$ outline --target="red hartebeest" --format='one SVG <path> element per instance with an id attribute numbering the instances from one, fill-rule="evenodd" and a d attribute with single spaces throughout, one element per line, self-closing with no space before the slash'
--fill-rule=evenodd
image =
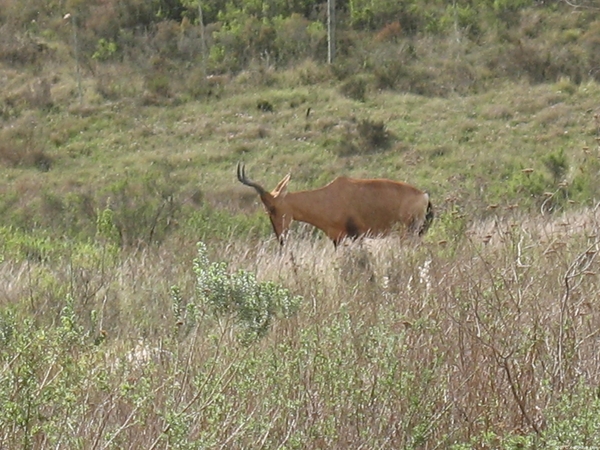
<path id="1" fill-rule="evenodd" d="M 355 239 L 361 236 L 378 236 L 388 234 L 397 224 L 402 225 L 411 233 L 422 235 L 427 231 L 434 217 L 433 209 L 428 194 L 408 184 L 384 179 L 354 179 L 343 176 L 337 178 L 324 187 L 318 189 L 288 193 L 286 188 L 290 178 L 289 174 L 281 180 L 272 192 L 267 192 L 262 186 L 246 177 L 244 166 L 238 162 L 237 171 L 238 180 L 245 185 L 252 187 L 257 191 L 270 217 L 274 231 L 281 244 L 293 220 L 306 222 L 324 231 L 336 246 L 346 237 Z"/>

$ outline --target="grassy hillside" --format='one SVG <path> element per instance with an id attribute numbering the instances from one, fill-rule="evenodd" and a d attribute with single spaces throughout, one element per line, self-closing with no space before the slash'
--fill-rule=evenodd
<path id="1" fill-rule="evenodd" d="M 235 180 L 235 163 L 245 161 L 251 177 L 271 188 L 289 171 L 292 175 L 291 189 L 317 187 L 342 174 L 360 177 L 385 177 L 410 182 L 429 192 L 440 214 L 456 207 L 474 219 L 485 217 L 488 205 L 515 206 L 522 212 L 538 212 L 548 193 L 555 193 L 551 203 L 554 210 L 569 207 L 567 200 L 581 206 L 593 206 L 598 190 L 595 180 L 600 167 L 596 142 L 598 128 L 595 101 L 600 90 L 594 81 L 578 86 L 565 81 L 532 87 L 526 84 L 501 85 L 495 90 L 467 97 L 429 98 L 394 92 L 369 92 L 364 102 L 346 98 L 333 83 L 308 86 L 285 84 L 286 74 L 278 74 L 276 86 L 243 90 L 233 81 L 232 93 L 219 99 L 165 106 L 141 106 L 137 103 L 88 105 L 28 112 L 4 128 L 3 169 L 7 182 L 3 186 L 2 223 L 27 229 L 52 227 L 57 234 L 77 232 L 93 235 L 98 210 L 108 206 L 117 216 L 116 224 L 130 242 L 147 237 L 155 215 L 165 234 L 168 221 L 175 218 L 187 234 L 195 232 L 185 223 L 203 208 L 214 208 L 235 216 L 259 211 L 252 192 Z M 265 101 L 274 111 L 262 111 L 256 107 Z M 130 216 L 132 209 L 143 215 Z"/>
<path id="2" fill-rule="evenodd" d="M 244 159 L 252 176 L 269 187 L 290 171 L 293 189 L 321 186 L 340 174 L 369 177 L 386 177 L 408 181 L 430 192 L 439 213 L 456 210 L 476 220 L 486 216 L 489 204 L 531 211 L 557 212 L 572 205 L 593 206 L 598 195 L 597 112 L 596 44 L 600 29 L 596 10 L 585 5 L 496 2 L 494 6 L 457 3 L 446 9 L 434 3 L 411 9 L 380 5 L 370 10 L 364 2 L 353 2 L 349 10 L 340 4 L 338 57 L 333 65 L 323 65 L 321 53 L 290 45 L 296 41 L 307 44 L 322 23 L 320 14 L 294 15 L 284 8 L 279 19 L 265 9 L 263 22 L 258 23 L 251 4 L 217 17 L 213 2 L 205 2 L 208 55 L 198 51 L 200 26 L 194 22 L 197 9 L 159 2 L 143 6 L 134 2 L 65 3 L 66 19 L 50 8 L 35 9 L 35 1 L 22 11 L 10 0 L 5 0 L 0 57 L 2 88 L 0 163 L 7 182 L 1 186 L 0 208 L 2 225 L 85 238 L 94 237 L 99 210 L 111 210 L 123 245 L 159 241 L 178 234 L 204 236 L 197 222 L 208 223 L 208 235 L 226 215 L 230 227 L 264 237 L 267 230 L 256 217 L 252 193 L 235 181 L 235 163 Z M 242 46 L 244 26 L 257 32 Z M 270 35 L 274 46 L 260 53 Z M 380 23 L 388 13 L 399 20 Z M 224 64 L 238 54 L 238 63 Z"/>
<path id="3" fill-rule="evenodd" d="M 0 1 L 0 79 L 2 83 L 0 119 L 0 419 L 0 448 L 148 448 L 415 448 L 594 448 L 599 446 L 598 278 L 600 171 L 599 83 L 593 71 L 597 23 L 595 10 L 550 4 L 499 2 L 481 9 L 455 1 L 453 10 L 432 2 L 422 9 L 405 9 L 398 24 L 385 22 L 385 7 L 368 16 L 362 1 L 341 13 L 340 56 L 335 65 L 322 64 L 322 46 L 300 50 L 281 38 L 282 31 L 319 34 L 319 15 L 257 18 L 245 11 L 239 15 L 278 45 L 274 63 L 258 50 L 268 39 L 243 50 L 227 17 L 214 24 L 212 48 L 229 45 L 231 52 L 204 68 L 190 45 L 197 40 L 194 17 L 164 9 L 179 2 L 118 2 L 118 7 L 135 6 L 132 17 L 104 2 L 84 22 L 86 2 L 62 2 L 81 15 L 78 29 L 52 11 Z M 255 192 L 237 181 L 234 168 L 244 161 L 249 177 L 270 188 L 291 172 L 290 190 L 320 187 L 339 175 L 392 178 L 409 182 L 429 192 L 437 214 L 429 233 L 418 243 L 395 236 L 335 247 L 322 234 L 298 223 L 284 249 L 278 246 Z M 111 40 L 105 32 L 115 13 L 154 23 L 143 30 L 123 21 Z M 207 17 L 217 20 L 213 2 L 207 2 Z M 144 7 L 163 6 L 164 19 Z"/>

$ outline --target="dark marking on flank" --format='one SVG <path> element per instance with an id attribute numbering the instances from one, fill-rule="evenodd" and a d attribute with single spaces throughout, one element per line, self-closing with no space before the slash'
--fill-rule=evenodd
<path id="1" fill-rule="evenodd" d="M 346 235 L 351 238 L 354 239 L 358 238 L 360 234 L 357 224 L 355 222 L 352 217 L 349 217 L 346 222 Z"/>

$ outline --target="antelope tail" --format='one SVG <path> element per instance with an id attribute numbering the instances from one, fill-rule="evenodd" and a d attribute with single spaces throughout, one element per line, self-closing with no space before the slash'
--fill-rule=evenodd
<path id="1" fill-rule="evenodd" d="M 430 227 L 432 222 L 434 218 L 434 212 L 432 204 L 430 200 L 429 199 L 428 203 L 424 222 L 419 231 L 419 236 L 421 236 L 425 234 Z"/>

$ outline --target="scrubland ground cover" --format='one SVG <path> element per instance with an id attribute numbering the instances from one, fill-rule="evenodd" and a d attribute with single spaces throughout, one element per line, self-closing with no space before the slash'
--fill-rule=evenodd
<path id="1" fill-rule="evenodd" d="M 334 250 L 329 242 L 308 237 L 294 240 L 280 253 L 274 244 L 229 240 L 193 249 L 171 245 L 125 253 L 99 244 L 70 248 L 44 261 L 7 260 L 1 265 L 4 302 L 0 325 L 2 344 L 2 443 L 8 448 L 200 448 L 204 447 L 325 448 L 554 448 L 598 446 L 598 344 L 597 215 L 585 212 L 549 231 L 545 222 L 517 215 L 497 220 L 489 237 L 436 230 L 435 241 L 409 245 L 395 237 Z"/>
<path id="2" fill-rule="evenodd" d="M 0 391 L 0 448 L 46 449 L 157 448 L 600 448 L 599 265 L 600 183 L 598 46 L 600 17 L 593 3 L 535 2 L 350 2 L 338 6 L 338 58 L 327 66 L 324 6 L 319 2 L 231 2 L 227 9 L 212 1 L 203 2 L 206 41 L 202 43 L 197 2 L 75 1 L 48 2 L 0 0 Z M 297 223 L 284 249 L 277 245 L 254 192 L 236 182 L 235 165 L 244 160 L 250 177 L 270 187 L 291 171 L 290 190 L 319 187 L 340 174 L 405 180 L 428 191 L 435 206 L 437 220 L 421 242 L 395 237 L 333 247 L 320 233 Z"/>

